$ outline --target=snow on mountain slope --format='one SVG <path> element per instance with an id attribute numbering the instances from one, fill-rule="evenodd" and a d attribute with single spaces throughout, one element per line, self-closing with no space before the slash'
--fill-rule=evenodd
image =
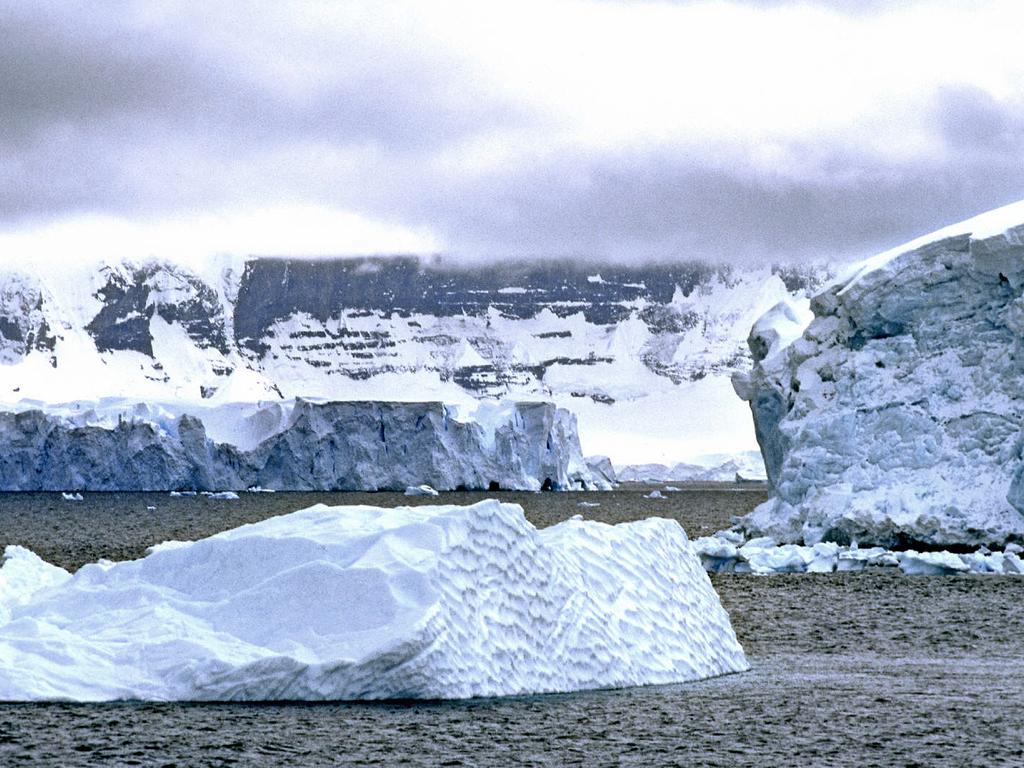
<path id="1" fill-rule="evenodd" d="M 995 546 L 1024 539 L 1024 435 L 1024 206 L 1022 202 L 952 226 L 866 261 L 812 299 L 813 318 L 804 331 L 801 313 L 778 308 L 756 325 L 750 340 L 756 362 L 750 374 L 735 377 L 737 392 L 750 401 L 773 495 L 742 523 L 751 536 L 767 535 L 784 542 L 851 541 L 888 547 Z"/>
<path id="2" fill-rule="evenodd" d="M 538 531 L 525 518 L 520 507 L 488 500 L 469 507 L 427 506 L 414 508 L 316 507 L 237 528 L 194 543 L 166 542 L 138 561 L 90 564 L 72 576 L 20 547 L 7 547 L 0 577 L 0 700 L 337 700 L 397 698 L 457 698 L 542 693 L 690 681 L 749 668 L 726 614 L 684 531 L 674 520 L 654 519 L 617 525 L 572 520 Z"/>
<path id="3" fill-rule="evenodd" d="M 546 399 L 577 413 L 585 451 L 609 455 L 617 463 L 658 462 L 670 464 L 708 453 L 736 453 L 756 447 L 748 416 L 731 391 L 728 375 L 750 362 L 743 340 L 755 318 L 783 298 L 802 298 L 805 286 L 817 284 L 818 272 L 733 271 L 695 263 L 638 266 L 508 263 L 472 270 L 402 258 L 317 260 L 260 259 L 212 264 L 203 274 L 166 263 L 117 264 L 60 271 L 51 267 L 0 271 L 0 407 L 116 397 L 139 402 L 227 403 L 293 399 L 436 401 L 470 406 L 481 398 Z"/>

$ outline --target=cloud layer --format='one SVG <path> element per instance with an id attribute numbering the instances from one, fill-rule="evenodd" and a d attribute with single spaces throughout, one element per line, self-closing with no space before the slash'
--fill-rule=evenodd
<path id="1" fill-rule="evenodd" d="M 232 4 L 112 3 L 22 3 L 3 0 L 0 78 L 0 233 L 30 233 L 84 216 L 119 219 L 139 231 L 166 232 L 166 222 L 215 217 L 280 221 L 273 248 L 289 243 L 286 211 L 316 211 L 296 218 L 295 248 L 311 252 L 437 248 L 467 257 L 574 255 L 628 259 L 694 257 L 740 261 L 855 257 L 1024 196 L 1024 62 L 1017 39 L 1024 15 L 1018 2 L 888 4 L 877 2 L 612 2 L 608 0 L 406 3 L 253 2 Z M 208 238 L 212 227 L 197 227 L 193 248 L 260 250 L 252 238 Z"/>

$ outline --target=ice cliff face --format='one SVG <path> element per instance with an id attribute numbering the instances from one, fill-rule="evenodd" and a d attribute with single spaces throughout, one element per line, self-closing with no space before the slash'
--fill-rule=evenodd
<path id="1" fill-rule="evenodd" d="M 516 403 L 481 407 L 468 419 L 440 403 L 315 402 L 300 401 L 204 409 L 122 403 L 70 404 L 57 413 L 34 410 L 0 413 L 0 490 L 205 490 L 261 488 L 291 490 L 398 490 L 425 483 L 441 490 L 498 488 L 567 490 L 610 486 L 590 472 L 582 456 L 573 415 L 548 403 Z"/>
<path id="2" fill-rule="evenodd" d="M 773 496 L 742 522 L 748 533 L 790 542 L 851 541 L 888 547 L 952 545 L 977 546 L 1024 540 L 1024 469 L 1021 432 L 1024 411 L 1024 204 L 1016 204 L 949 228 L 868 261 L 812 299 L 813 320 L 788 305 L 779 305 L 754 326 L 749 342 L 756 361 L 752 373 L 734 378 L 737 393 L 750 402 Z"/>
<path id="3" fill-rule="evenodd" d="M 614 526 L 574 519 L 539 531 L 527 522 L 520 507 L 491 500 L 468 507 L 373 508 L 320 506 L 245 526 L 193 543 L 165 542 L 140 561 L 88 564 L 72 576 L 20 547 L 8 547 L 0 578 L 0 700 L 340 700 L 396 698 L 458 698 L 554 692 L 690 681 L 749 668 L 728 618 L 682 528 L 674 520 L 654 519 Z"/>
<path id="4" fill-rule="evenodd" d="M 651 461 L 670 463 L 708 452 L 735 452 L 755 447 L 747 416 L 730 391 L 728 375 L 750 363 L 744 339 L 754 318 L 775 303 L 820 282 L 821 272 L 776 269 L 751 272 L 693 262 L 631 266 L 581 263 L 493 264 L 473 269 L 406 258 L 355 258 L 330 260 L 258 259 L 231 261 L 200 274 L 169 263 L 116 264 L 49 271 L 31 264 L 0 272 L 0 407 L 29 399 L 46 404 L 72 399 L 97 400 L 114 395 L 144 402 L 226 403 L 302 397 L 335 400 L 435 400 L 462 405 L 489 398 L 546 399 L 578 414 L 587 452 L 607 454 L 617 463 Z M 705 409 L 686 406 L 698 398 Z"/>

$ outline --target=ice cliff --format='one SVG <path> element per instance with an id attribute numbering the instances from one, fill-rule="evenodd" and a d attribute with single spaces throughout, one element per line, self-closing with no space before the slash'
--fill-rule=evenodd
<path id="1" fill-rule="evenodd" d="M 674 520 L 654 519 L 614 526 L 574 519 L 540 531 L 527 522 L 520 507 L 491 500 L 468 507 L 441 506 L 391 509 L 319 506 L 225 532 L 194 543 L 165 542 L 141 560 L 87 565 L 72 576 L 20 547 L 9 547 L 0 574 L 0 700 L 316 700 L 498 696 L 689 681 L 748 669 L 727 615 L 682 528 Z"/>
<path id="2" fill-rule="evenodd" d="M 781 542 L 855 542 L 892 548 L 997 545 L 1024 540 L 1024 468 L 1021 431 L 1024 407 L 1024 201 L 953 226 L 866 261 L 810 300 L 812 315 L 784 302 L 756 323 L 749 341 L 755 360 L 752 372 L 734 377 L 736 392 L 750 403 L 773 497 L 742 521 L 748 536 L 768 535 Z"/>
<path id="3" fill-rule="evenodd" d="M 441 490 L 502 488 L 523 490 L 601 488 L 611 485 L 593 476 L 582 456 L 573 415 L 543 402 L 483 403 L 463 417 L 458 409 L 438 403 L 374 402 L 315 402 L 301 399 L 257 405 L 234 404 L 207 408 L 179 405 L 134 404 L 111 401 L 0 413 L 0 490 L 206 490 L 260 488 L 290 490 L 399 490 L 424 483 Z"/>
<path id="4" fill-rule="evenodd" d="M 756 447 L 746 410 L 732 395 L 728 376 L 750 364 L 744 338 L 755 318 L 784 297 L 804 294 L 825 280 L 825 269 L 775 267 L 749 270 L 690 261 L 625 265 L 587 259 L 570 262 L 539 260 L 489 262 L 486 268 L 472 268 L 451 260 L 377 257 L 326 259 L 212 258 L 200 268 L 151 260 L 88 264 L 77 258 L 43 265 L 6 253 L 0 264 L 0 411 L 29 399 L 52 404 L 70 399 L 97 400 L 113 395 L 140 402 L 185 401 L 196 404 L 302 398 L 329 400 L 426 400 L 467 405 L 494 398 L 549 401 L 576 414 L 584 447 L 617 463 L 676 462 L 709 452 L 734 453 Z"/>

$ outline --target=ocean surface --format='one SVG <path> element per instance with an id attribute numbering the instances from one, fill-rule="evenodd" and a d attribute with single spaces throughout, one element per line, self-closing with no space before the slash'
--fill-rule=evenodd
<path id="1" fill-rule="evenodd" d="M 0 704 L 0 765 L 466 765 L 623 765 L 1024 766 L 1024 578 L 980 576 L 908 577 L 887 568 L 856 574 L 755 576 L 719 573 L 712 578 L 752 663 L 752 672 L 685 685 L 474 701 L 310 704 Z M 436 500 L 389 494 L 242 494 L 238 501 L 170 497 L 166 494 L 86 494 L 84 502 L 65 502 L 59 494 L 0 494 L 0 544 L 19 543 L 72 570 L 97 558 L 121 559 L 141 556 L 147 546 L 168 539 L 192 539 L 316 503 L 349 504 L 468 503 L 492 494 L 449 493 Z M 650 487 L 633 486 L 609 493 L 493 494 L 521 504 L 536 526 L 548 525 L 576 514 L 613 523 L 656 515 L 677 518 L 693 537 L 716 531 L 766 498 L 762 487 L 707 484 L 652 500 L 643 497 Z"/>

